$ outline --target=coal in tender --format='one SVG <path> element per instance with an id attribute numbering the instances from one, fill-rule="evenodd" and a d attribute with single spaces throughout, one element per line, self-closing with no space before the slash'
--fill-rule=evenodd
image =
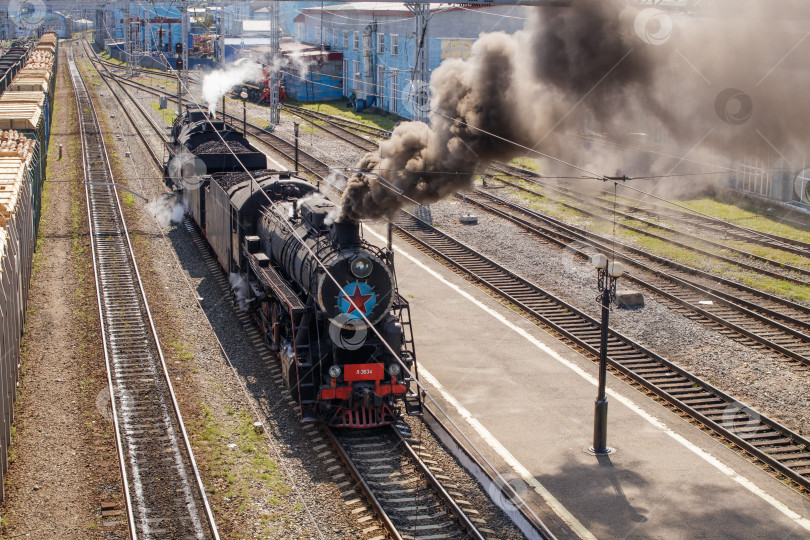
<path id="1" fill-rule="evenodd" d="M 236 153 L 236 154 L 253 152 L 253 150 L 236 141 L 227 141 L 224 143 L 219 140 L 211 140 L 201 144 L 194 149 L 194 154 L 217 154 Z"/>
<path id="2" fill-rule="evenodd" d="M 244 171 L 240 172 L 236 172 L 216 173 L 211 175 L 212 179 L 226 191 L 230 188 L 241 183 L 253 178 L 261 180 L 269 175 L 277 175 L 278 171 L 266 169 L 260 170 L 253 170 L 249 173 Z"/>

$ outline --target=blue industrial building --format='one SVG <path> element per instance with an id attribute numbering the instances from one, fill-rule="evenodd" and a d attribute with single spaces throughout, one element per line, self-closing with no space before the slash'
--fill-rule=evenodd
<path id="1" fill-rule="evenodd" d="M 295 40 L 306 45 L 323 45 L 325 49 L 342 53 L 342 69 L 340 78 L 330 95 L 339 94 L 348 98 L 353 94 L 366 105 L 375 106 L 407 118 L 414 118 L 413 102 L 407 98 L 414 92 L 413 73 L 417 47 L 416 19 L 404 3 L 358 2 L 320 7 L 305 7 L 295 19 Z M 427 33 L 430 70 L 436 67 L 446 58 L 468 58 L 473 41 L 483 32 L 500 31 L 512 33 L 522 28 L 528 15 L 528 8 L 516 6 L 466 7 L 448 4 L 431 4 L 431 15 Z"/>
<path id="2" fill-rule="evenodd" d="M 124 21 L 127 14 L 132 22 L 131 40 L 138 42 L 146 53 L 161 57 L 165 55 L 172 64 L 176 63 L 175 48 L 182 39 L 181 6 L 175 1 L 152 2 L 133 1 L 129 2 L 118 2 L 97 10 L 95 24 L 95 40 L 100 49 L 111 43 L 117 44 L 115 48 L 120 48 L 125 40 Z M 241 31 L 241 22 L 250 19 L 250 6 L 248 2 L 239 1 L 222 7 L 214 6 L 201 8 L 189 7 L 190 31 L 186 45 L 192 52 L 197 37 L 203 34 L 216 35 L 219 21 L 224 20 L 225 35 L 230 35 Z M 189 62 L 191 69 L 200 61 L 195 58 L 190 58 Z M 209 28 L 202 25 L 207 23 L 212 23 Z M 205 63 L 211 64 L 210 57 Z M 164 55 L 157 54 L 159 49 Z"/>

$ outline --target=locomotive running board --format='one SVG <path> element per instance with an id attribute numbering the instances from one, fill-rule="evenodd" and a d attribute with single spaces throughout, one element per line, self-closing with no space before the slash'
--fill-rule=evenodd
<path id="1" fill-rule="evenodd" d="M 299 314 L 304 312 L 306 308 L 299 298 L 290 288 L 285 281 L 276 271 L 272 266 L 266 266 L 262 267 L 256 257 L 252 254 L 246 252 L 246 255 L 252 270 L 262 285 L 273 290 L 275 296 L 284 302 L 289 308 L 293 314 Z"/>

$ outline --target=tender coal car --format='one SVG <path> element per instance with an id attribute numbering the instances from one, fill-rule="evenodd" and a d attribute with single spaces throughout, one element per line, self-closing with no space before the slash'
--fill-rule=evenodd
<path id="1" fill-rule="evenodd" d="M 185 168 L 188 175 L 204 170 L 200 162 L 233 165 L 232 169 L 197 176 L 195 180 L 182 177 L 183 167 L 167 165 L 167 174 L 180 174 L 172 183 L 183 188 L 189 213 L 204 233 L 221 266 L 230 273 L 240 305 L 255 317 L 270 347 L 278 352 L 285 383 L 300 407 L 301 420 L 342 427 L 363 428 L 391 424 L 399 415 L 402 404 L 408 414 L 419 414 L 422 406 L 409 373 L 416 373 L 408 303 L 398 294 L 391 250 L 378 248 L 361 239 L 359 222 L 335 222 L 339 209 L 312 185 L 289 174 L 265 170 L 266 163 L 255 163 L 261 167 L 246 173 L 237 162 L 227 161 L 235 156 L 225 149 L 226 154 L 218 157 L 194 155 L 197 165 Z M 187 125 L 176 129 L 182 148 L 188 151 Z M 246 140 L 231 148 L 250 150 Z M 221 126 L 214 122 L 208 126 L 218 130 Z M 192 115 L 185 115 L 192 126 Z"/>

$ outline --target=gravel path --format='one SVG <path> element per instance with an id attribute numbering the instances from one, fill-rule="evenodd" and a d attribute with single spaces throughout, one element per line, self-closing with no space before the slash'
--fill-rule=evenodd
<path id="1" fill-rule="evenodd" d="M 9 465 L 0 512 L 3 518 L 0 534 L 4 538 L 124 538 L 127 531 L 121 515 L 124 508 L 118 463 L 110 420 L 106 370 L 101 344 L 85 207 L 79 135 L 74 100 L 62 52 L 51 133 L 47 182 L 44 189 L 40 238 L 30 292 L 16 405 Z M 64 159 L 57 160 L 59 144 L 64 146 Z"/>

